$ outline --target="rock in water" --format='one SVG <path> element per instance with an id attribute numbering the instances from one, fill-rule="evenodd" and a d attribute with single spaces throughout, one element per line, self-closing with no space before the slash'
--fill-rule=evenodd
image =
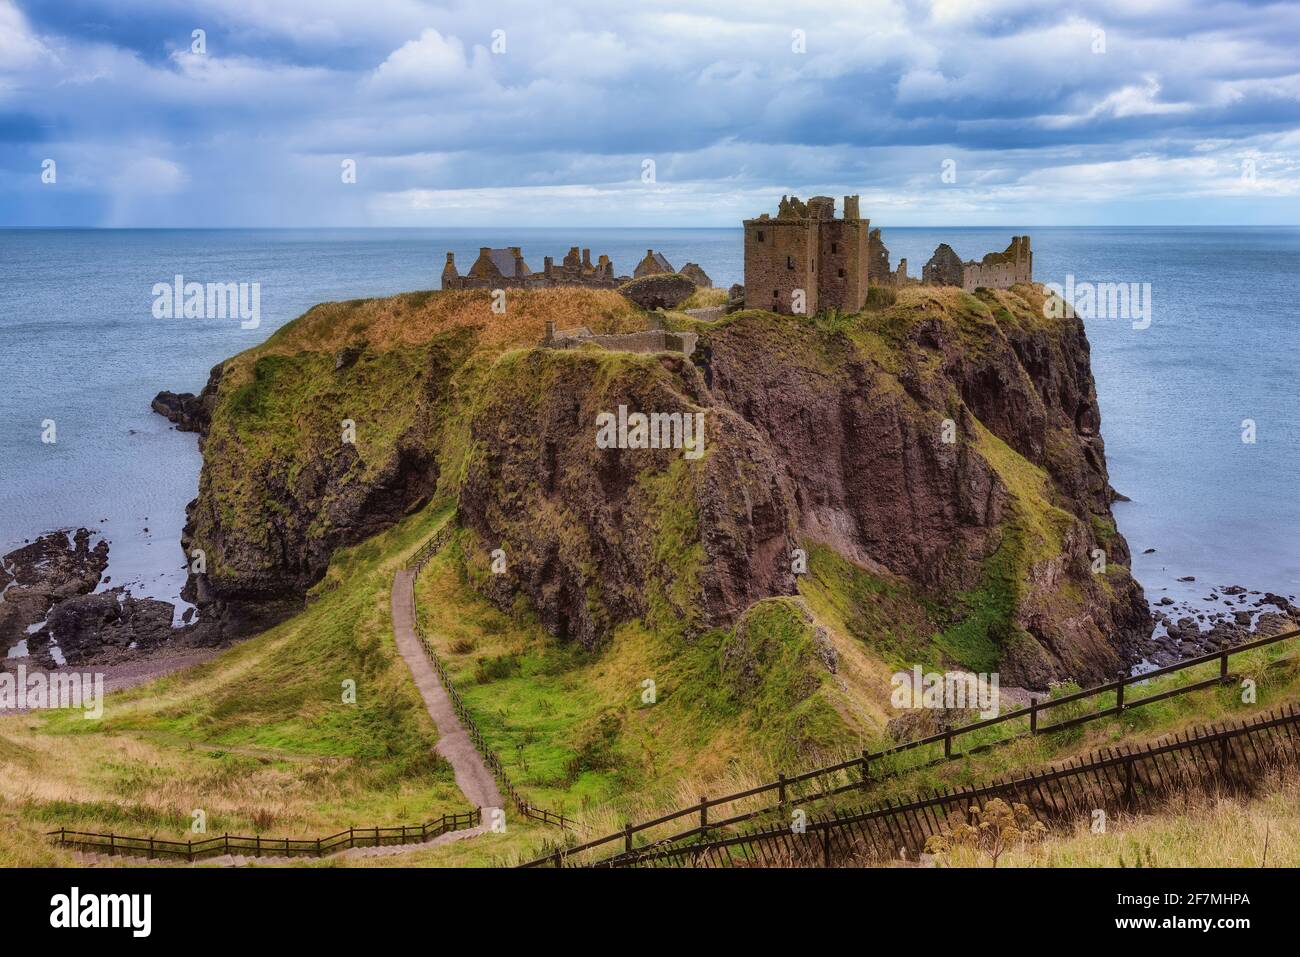
<path id="1" fill-rule="evenodd" d="M 161 601 L 134 598 L 119 588 L 109 591 L 74 597 L 58 604 L 51 611 L 44 631 L 47 639 L 57 644 L 68 666 L 77 666 L 92 662 L 102 664 L 130 656 L 130 652 L 152 650 L 172 637 L 173 604 Z M 33 651 L 45 667 L 53 667 L 55 663 L 46 643 L 41 645 L 42 654 L 34 644 Z"/>
<path id="2" fill-rule="evenodd" d="M 8 554 L 0 562 L 0 589 L 4 589 L 4 599 L 0 605 L 0 650 L 5 651 L 28 636 L 28 628 L 44 621 L 53 606 L 74 596 L 91 592 L 98 584 L 108 562 L 109 543 L 102 539 L 92 548 L 90 544 L 92 533 L 85 527 L 70 535 L 67 531 L 51 532 Z"/>

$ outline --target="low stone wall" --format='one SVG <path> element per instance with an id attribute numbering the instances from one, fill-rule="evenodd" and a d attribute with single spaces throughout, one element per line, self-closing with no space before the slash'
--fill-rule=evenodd
<path id="1" fill-rule="evenodd" d="M 607 335 L 595 335 L 587 337 L 562 337 L 544 343 L 548 348 L 565 349 L 580 348 L 588 344 L 615 351 L 624 351 L 636 353 L 677 352 L 690 357 L 698 340 L 698 334 L 689 332 L 677 333 L 664 330 L 648 330 L 634 333 Z"/>

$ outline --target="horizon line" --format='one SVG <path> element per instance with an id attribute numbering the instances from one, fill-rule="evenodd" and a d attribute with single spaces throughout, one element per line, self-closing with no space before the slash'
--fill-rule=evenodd
<path id="1" fill-rule="evenodd" d="M 64 230 L 97 231 L 270 231 L 299 230 L 304 231 L 343 230 L 490 230 L 513 229 L 562 230 L 600 229 L 607 230 L 679 230 L 702 231 L 743 228 L 743 224 L 710 226 L 642 225 L 617 226 L 607 225 L 500 225 L 487 224 L 474 226 L 449 225 L 441 226 L 431 225 L 263 226 L 114 226 L 92 225 L 0 225 L 0 231 L 47 231 Z M 1299 222 L 1292 224 L 1209 223 L 1196 224 L 1176 223 L 1131 224 L 1127 223 L 1053 224 L 1012 223 L 969 225 L 952 224 L 940 225 L 880 225 L 880 229 L 911 229 L 922 230 L 945 229 L 1182 229 L 1300 229 Z"/>

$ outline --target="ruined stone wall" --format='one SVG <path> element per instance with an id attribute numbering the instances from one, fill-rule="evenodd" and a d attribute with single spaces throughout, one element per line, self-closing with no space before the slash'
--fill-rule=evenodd
<path id="1" fill-rule="evenodd" d="M 659 329 L 624 334 L 579 336 L 563 336 L 546 340 L 542 343 L 546 348 L 561 349 L 574 349 L 589 345 L 593 345 L 610 350 L 645 354 L 666 351 L 678 352 L 688 356 L 693 352 L 699 335 L 691 332 L 678 333 Z"/>
<path id="2" fill-rule="evenodd" d="M 818 224 L 820 258 L 817 309 L 836 309 L 842 312 L 853 313 L 860 311 L 865 303 L 870 273 L 870 229 L 868 220 L 850 220 L 822 219 Z"/>
<path id="3" fill-rule="evenodd" d="M 494 289 L 540 289 L 573 286 L 603 289 L 617 289 L 627 281 L 627 277 L 616 277 L 612 279 L 603 279 L 589 276 L 579 277 L 570 277 L 560 273 L 550 279 L 543 273 L 535 273 L 522 279 L 507 278 L 491 279 L 480 279 L 468 276 L 443 279 L 442 290 Z"/>
<path id="4" fill-rule="evenodd" d="M 897 277 L 890 264 L 890 254 L 881 237 L 881 231 L 877 229 L 872 229 L 869 235 L 869 282 L 873 285 L 894 285 Z"/>
<path id="5" fill-rule="evenodd" d="M 1032 283 L 1032 251 L 1030 245 L 1030 236 L 1014 236 L 1009 246 L 1001 253 L 988 253 L 981 262 L 968 262 L 963 265 L 962 286 L 968 292 L 980 287 L 1006 289 L 1017 283 Z"/>
<path id="6" fill-rule="evenodd" d="M 944 286 L 962 286 L 964 282 L 964 272 L 963 263 L 952 247 L 945 243 L 938 246 L 931 258 L 923 267 L 922 280 L 925 285 Z"/>
<path id="7" fill-rule="evenodd" d="M 445 290 L 493 289 L 540 289 L 567 286 L 580 286 L 590 288 L 615 289 L 627 281 L 627 277 L 615 277 L 613 265 L 607 255 L 601 255 L 596 263 L 591 262 L 590 250 L 573 247 L 558 266 L 551 257 L 545 257 L 543 271 L 533 273 L 519 255 L 518 275 L 504 276 L 495 264 L 486 249 L 482 249 L 479 256 L 466 275 L 459 275 L 454 262 L 454 255 L 449 252 L 442 274 L 441 288 Z M 509 247 L 512 251 L 519 253 L 519 247 Z"/>
<path id="8" fill-rule="evenodd" d="M 744 257 L 746 304 L 749 308 L 767 309 L 778 313 L 791 314 L 794 290 L 801 289 L 805 291 L 805 312 L 810 315 L 815 313 L 819 306 L 816 268 L 819 255 L 818 233 L 813 220 L 760 218 L 744 221 Z"/>

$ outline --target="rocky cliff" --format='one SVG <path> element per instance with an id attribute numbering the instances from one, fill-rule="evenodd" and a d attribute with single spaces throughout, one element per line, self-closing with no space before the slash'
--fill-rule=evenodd
<path id="1" fill-rule="evenodd" d="M 202 549 L 207 568 L 191 580 L 195 601 L 237 630 L 284 615 L 322 574 L 332 549 L 367 537 L 435 497 L 456 500 L 476 586 L 502 607 L 530 607 L 554 636 L 598 649 L 617 624 L 636 617 L 689 641 L 709 628 L 732 626 L 754 602 L 800 589 L 800 552 L 827 546 L 912 604 L 939 661 L 1003 671 L 1003 682 L 1039 686 L 1060 677 L 1094 681 L 1116 671 L 1150 623 L 1140 589 L 1127 573 L 1128 547 L 1115 529 L 1086 338 L 1078 320 L 1048 320 L 1033 290 L 970 294 L 921 287 L 902 291 L 895 303 L 852 317 L 786 317 L 744 310 L 713 324 L 670 313 L 670 323 L 701 335 L 693 357 L 536 349 L 547 319 L 604 333 L 644 328 L 646 317 L 612 292 L 555 290 L 513 294 L 505 316 L 494 315 L 487 294 L 461 292 L 319 306 L 256 349 L 222 365 L 200 401 L 178 396 L 163 405 L 205 421 L 201 492 L 190 508 L 186 550 Z M 695 449 L 602 447 L 596 436 L 599 415 L 633 412 L 687 415 L 703 423 L 703 443 Z"/>

